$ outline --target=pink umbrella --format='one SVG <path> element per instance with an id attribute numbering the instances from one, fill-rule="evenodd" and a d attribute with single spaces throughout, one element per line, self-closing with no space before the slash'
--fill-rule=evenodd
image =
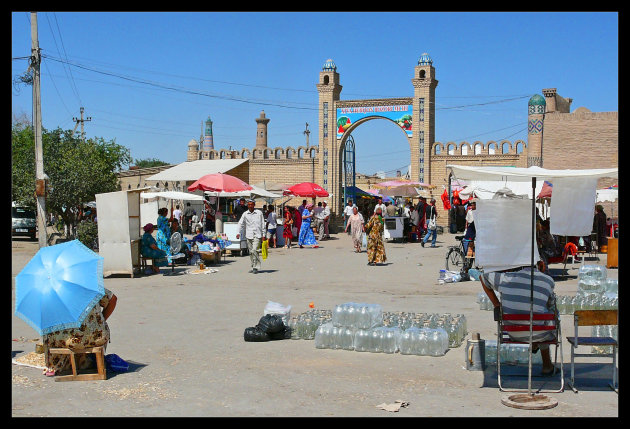
<path id="1" fill-rule="evenodd" d="M 198 189 L 205 191 L 218 192 L 236 192 L 250 190 L 254 189 L 250 185 L 238 178 L 227 174 L 219 173 L 214 173 L 203 176 L 188 187 L 188 191 L 192 192 Z"/>

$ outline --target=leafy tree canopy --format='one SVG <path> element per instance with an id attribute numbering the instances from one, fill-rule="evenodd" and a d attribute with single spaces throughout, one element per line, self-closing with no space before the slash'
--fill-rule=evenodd
<path id="1" fill-rule="evenodd" d="M 150 158 L 145 159 L 135 159 L 135 166 L 139 168 L 157 167 L 158 166 L 168 165 L 169 164 L 165 162 L 155 158 Z"/>
<path id="2" fill-rule="evenodd" d="M 76 225 L 76 215 L 82 204 L 95 200 L 95 194 L 120 190 L 116 173 L 131 162 L 130 150 L 113 141 L 106 141 L 102 138 L 92 138 L 85 141 L 74 136 L 72 130 L 62 130 L 58 128 L 52 131 L 42 129 L 42 140 L 44 164 L 44 171 L 50 179 L 46 203 L 46 211 L 61 216 L 67 225 Z M 35 207 L 35 155 L 33 129 L 29 123 L 22 121 L 13 123 L 12 130 L 12 200 L 30 207 Z"/>

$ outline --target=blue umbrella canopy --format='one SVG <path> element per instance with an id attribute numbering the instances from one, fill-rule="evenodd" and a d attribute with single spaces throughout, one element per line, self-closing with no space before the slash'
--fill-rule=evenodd
<path id="1" fill-rule="evenodd" d="M 16 293 L 16 304 L 15 314 L 26 322 L 42 336 L 58 330 L 80 327 L 90 311 L 104 295 L 103 266 L 103 258 L 85 246 L 78 239 L 52 246 L 41 248 L 16 277 L 15 281 Z"/>

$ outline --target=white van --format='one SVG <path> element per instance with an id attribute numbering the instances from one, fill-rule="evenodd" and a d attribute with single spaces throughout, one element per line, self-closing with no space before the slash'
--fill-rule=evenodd
<path id="1" fill-rule="evenodd" d="M 12 207 L 12 236 L 29 236 L 32 240 L 36 239 L 37 224 L 36 211 L 29 208 L 17 206 L 13 202 Z"/>

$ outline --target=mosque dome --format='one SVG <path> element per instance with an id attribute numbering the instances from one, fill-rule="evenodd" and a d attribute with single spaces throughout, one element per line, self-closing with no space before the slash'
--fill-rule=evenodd
<path id="1" fill-rule="evenodd" d="M 530 99 L 528 103 L 528 106 L 545 106 L 546 104 L 544 97 L 538 94 L 534 94 Z"/>
<path id="2" fill-rule="evenodd" d="M 189 150 L 198 150 L 198 143 L 195 139 L 191 139 L 188 144 L 187 147 L 188 145 Z"/>
<path id="3" fill-rule="evenodd" d="M 324 71 L 336 71 L 337 68 L 335 62 L 331 59 L 327 59 L 322 69 Z"/>
<path id="4" fill-rule="evenodd" d="M 418 61 L 418 65 L 431 65 L 434 63 L 428 54 L 429 53 L 423 53 L 420 57 Z"/>

